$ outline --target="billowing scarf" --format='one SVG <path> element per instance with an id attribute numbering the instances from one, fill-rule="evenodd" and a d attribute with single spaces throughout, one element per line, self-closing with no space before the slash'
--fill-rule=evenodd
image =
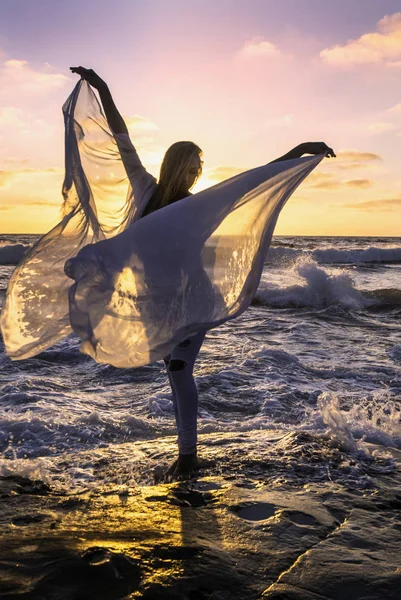
<path id="1" fill-rule="evenodd" d="M 96 95 L 86 82 L 80 81 L 64 105 L 66 173 L 63 188 L 64 203 L 62 221 L 35 244 L 15 270 L 10 280 L 1 319 L 2 332 L 8 356 L 17 360 L 34 356 L 74 331 L 81 337 L 81 350 L 100 362 L 122 367 L 137 367 L 164 357 L 182 340 L 200 331 L 212 328 L 241 314 L 249 305 L 258 287 L 266 255 L 280 211 L 296 188 L 322 159 L 323 155 L 268 164 L 245 172 L 139 219 L 157 183 L 142 165 L 128 135 L 111 133 Z"/>

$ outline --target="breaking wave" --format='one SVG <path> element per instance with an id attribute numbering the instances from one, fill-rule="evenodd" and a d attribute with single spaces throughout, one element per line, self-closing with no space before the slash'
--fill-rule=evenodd
<path id="1" fill-rule="evenodd" d="M 289 247 L 278 246 L 270 248 L 267 256 L 267 262 L 278 265 L 284 263 L 294 262 L 298 259 L 303 258 L 309 258 L 321 264 L 361 264 L 365 263 L 369 264 L 380 263 L 401 263 L 401 247 L 385 248 L 375 247 L 371 247 L 364 249 L 353 249 L 347 250 L 334 248 L 316 249 L 312 251 L 296 249 Z"/>
<path id="2" fill-rule="evenodd" d="M 18 264 L 24 255 L 30 247 L 30 245 L 21 244 L 21 243 L 15 244 L 7 244 L 0 247 L 0 265 L 13 265 Z"/>

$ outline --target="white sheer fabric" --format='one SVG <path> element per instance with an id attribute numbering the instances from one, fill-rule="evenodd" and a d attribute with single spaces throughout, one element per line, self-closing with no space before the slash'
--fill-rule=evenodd
<path id="1" fill-rule="evenodd" d="M 182 340 L 200 331 L 214 327 L 241 314 L 249 305 L 258 287 L 265 257 L 279 213 L 295 189 L 322 159 L 323 155 L 270 164 L 251 170 L 139 219 L 156 184 L 154 178 L 144 169 L 127 135 L 111 135 L 95 94 L 85 82 L 80 82 L 63 107 L 66 127 L 66 176 L 64 186 L 64 217 L 60 224 L 40 240 L 19 265 L 11 278 L 2 315 L 2 330 L 7 352 L 13 359 L 27 358 L 40 352 L 74 330 L 82 339 L 81 349 L 98 361 L 121 367 L 141 366 L 166 355 Z M 64 273 L 64 264 L 67 259 L 66 274 L 76 282 L 72 285 Z M 131 185 L 125 178 L 124 167 Z"/>
<path id="2" fill-rule="evenodd" d="M 14 360 L 29 358 L 41 352 L 72 332 L 69 316 L 68 290 L 72 282 L 64 273 L 64 264 L 67 259 L 76 255 L 80 248 L 87 244 L 115 235 L 141 214 L 156 183 L 153 177 L 145 171 L 131 145 L 127 149 L 125 138 L 121 143 L 121 151 L 109 128 L 96 95 L 86 82 L 80 81 L 63 106 L 65 129 L 65 178 L 62 191 L 64 199 L 61 222 L 35 244 L 14 271 L 10 280 L 1 315 L 1 327 L 7 354 Z M 129 184 L 121 156 L 129 157 L 131 168 L 130 179 L 136 181 L 135 196 Z"/>

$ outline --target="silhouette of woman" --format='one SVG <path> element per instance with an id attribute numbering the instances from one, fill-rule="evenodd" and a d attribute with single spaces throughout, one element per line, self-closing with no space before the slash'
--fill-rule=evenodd
<path id="1" fill-rule="evenodd" d="M 149 199 L 143 210 L 141 218 L 192 195 L 190 191 L 202 173 L 202 151 L 197 145 L 189 141 L 176 142 L 167 150 L 162 162 L 158 183 L 144 168 L 129 137 L 127 127 L 115 104 L 107 84 L 91 69 L 80 67 L 71 67 L 72 72 L 79 75 L 98 91 L 109 126 L 117 142 L 125 168 L 133 189 L 140 187 L 143 193 L 145 189 Z M 199 465 L 197 454 L 197 420 L 198 394 L 193 375 L 194 365 L 205 336 L 206 331 L 201 331 L 179 343 L 168 356 L 164 358 L 171 387 L 178 434 L 178 457 L 166 473 L 167 479 L 175 479 L 189 476 Z M 334 151 L 323 142 L 302 144 L 272 162 L 277 162 L 299 158 L 304 154 L 323 154 L 327 156 L 335 156 Z M 203 285 L 211 285 L 207 278 L 200 275 Z"/>

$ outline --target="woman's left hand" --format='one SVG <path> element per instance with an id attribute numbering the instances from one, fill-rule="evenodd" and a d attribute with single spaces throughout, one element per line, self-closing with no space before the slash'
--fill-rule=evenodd
<path id="1" fill-rule="evenodd" d="M 92 69 L 87 69 L 81 66 L 77 67 L 69 67 L 73 74 L 74 73 L 80 75 L 82 79 L 86 80 L 91 86 L 98 90 L 99 90 L 103 87 L 106 87 L 106 83 Z"/>
<path id="2" fill-rule="evenodd" d="M 303 144 L 302 143 L 303 148 L 303 152 L 306 154 L 318 155 L 319 154 L 325 154 L 326 157 L 336 157 L 335 153 L 334 153 L 333 149 L 328 146 L 323 142 L 308 142 Z"/>

